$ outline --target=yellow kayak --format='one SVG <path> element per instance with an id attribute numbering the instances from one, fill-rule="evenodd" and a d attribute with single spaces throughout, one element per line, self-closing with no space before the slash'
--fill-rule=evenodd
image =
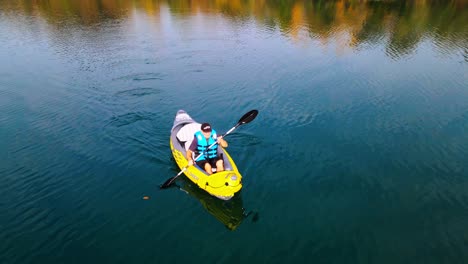
<path id="1" fill-rule="evenodd" d="M 225 149 L 220 146 L 218 148 L 218 154 L 222 156 L 224 161 L 225 171 L 213 173 L 212 175 L 207 174 L 203 169 L 196 165 L 188 167 L 184 172 L 185 176 L 201 188 L 210 194 L 216 197 L 224 200 L 228 200 L 232 198 L 234 194 L 241 190 L 242 186 L 242 177 L 231 157 Z M 179 110 L 176 115 L 174 124 L 171 130 L 170 143 L 172 154 L 176 162 L 181 169 L 185 168 L 188 164 L 186 157 L 186 150 L 190 145 L 194 137 L 195 132 L 200 130 L 201 124 L 195 121 L 183 110 Z"/>

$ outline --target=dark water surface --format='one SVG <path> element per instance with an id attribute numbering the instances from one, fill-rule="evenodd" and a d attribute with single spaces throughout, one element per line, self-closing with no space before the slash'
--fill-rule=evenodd
<path id="1" fill-rule="evenodd" d="M 193 1 L 146 1 L 88 0 L 0 1 L 0 263 L 468 263 L 468 14 L 466 1 Z M 169 150 L 169 132 L 177 109 L 184 109 L 198 121 L 210 121 L 219 132 L 227 132 L 248 109 L 259 109 L 258 119 L 229 135 L 229 150 L 244 177 L 242 192 L 231 202 L 218 201 L 181 178 L 177 183 L 180 188 L 160 191 L 158 185 L 179 171 Z"/>

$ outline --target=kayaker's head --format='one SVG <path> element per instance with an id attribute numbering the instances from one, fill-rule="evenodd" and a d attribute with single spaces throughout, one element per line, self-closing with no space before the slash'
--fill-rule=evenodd
<path id="1" fill-rule="evenodd" d="M 212 129 L 210 124 L 208 123 L 203 123 L 201 126 L 201 130 L 204 136 L 207 138 L 210 136 Z"/>

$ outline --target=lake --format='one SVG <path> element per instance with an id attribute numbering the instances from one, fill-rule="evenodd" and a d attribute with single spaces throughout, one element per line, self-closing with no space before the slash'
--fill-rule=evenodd
<path id="1" fill-rule="evenodd" d="M 468 263 L 468 3 L 462 0 L 432 1 L 378 1 L 210 0 L 202 1 L 48 0 L 0 0 L 0 242 L 0 263 L 393 263 Z M 159 190 L 159 185 L 179 172 L 168 143 L 175 113 L 182 108 L 199 122 L 210 122 L 219 133 L 226 133 L 248 110 L 259 109 L 258 117 L 226 137 L 229 152 L 243 177 L 243 188 L 231 201 L 222 201 L 207 194 L 184 177 L 179 177 L 174 188 Z"/>

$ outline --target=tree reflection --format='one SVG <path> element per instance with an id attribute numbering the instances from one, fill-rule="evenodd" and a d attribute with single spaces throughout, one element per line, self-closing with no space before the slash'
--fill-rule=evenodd
<path id="1" fill-rule="evenodd" d="M 173 0 L 169 1 L 157 0 L 82 0 L 78 1 L 68 0 L 28 0 L 14 1 L 0 0 L 4 12 L 22 12 L 29 15 L 38 15 L 45 18 L 50 23 L 62 23 L 66 19 L 84 25 L 93 25 L 108 19 L 118 19 L 134 15 L 134 10 L 158 17 L 164 5 L 172 16 L 187 16 L 195 14 L 221 14 L 227 18 L 236 20 L 253 19 L 258 23 L 272 29 L 279 29 L 287 36 L 297 41 L 301 40 L 301 32 L 306 32 L 308 37 L 324 43 L 335 40 L 341 48 L 357 48 L 361 45 L 371 45 L 384 42 L 388 56 L 396 58 L 411 53 L 420 42 L 429 37 L 443 53 L 466 48 L 468 36 L 467 28 L 468 20 L 467 1 L 462 0 L 428 1 L 424 0 L 402 1 L 312 0 L 307 1 L 293 0 L 206 0 L 202 1 L 186 0 Z"/>

